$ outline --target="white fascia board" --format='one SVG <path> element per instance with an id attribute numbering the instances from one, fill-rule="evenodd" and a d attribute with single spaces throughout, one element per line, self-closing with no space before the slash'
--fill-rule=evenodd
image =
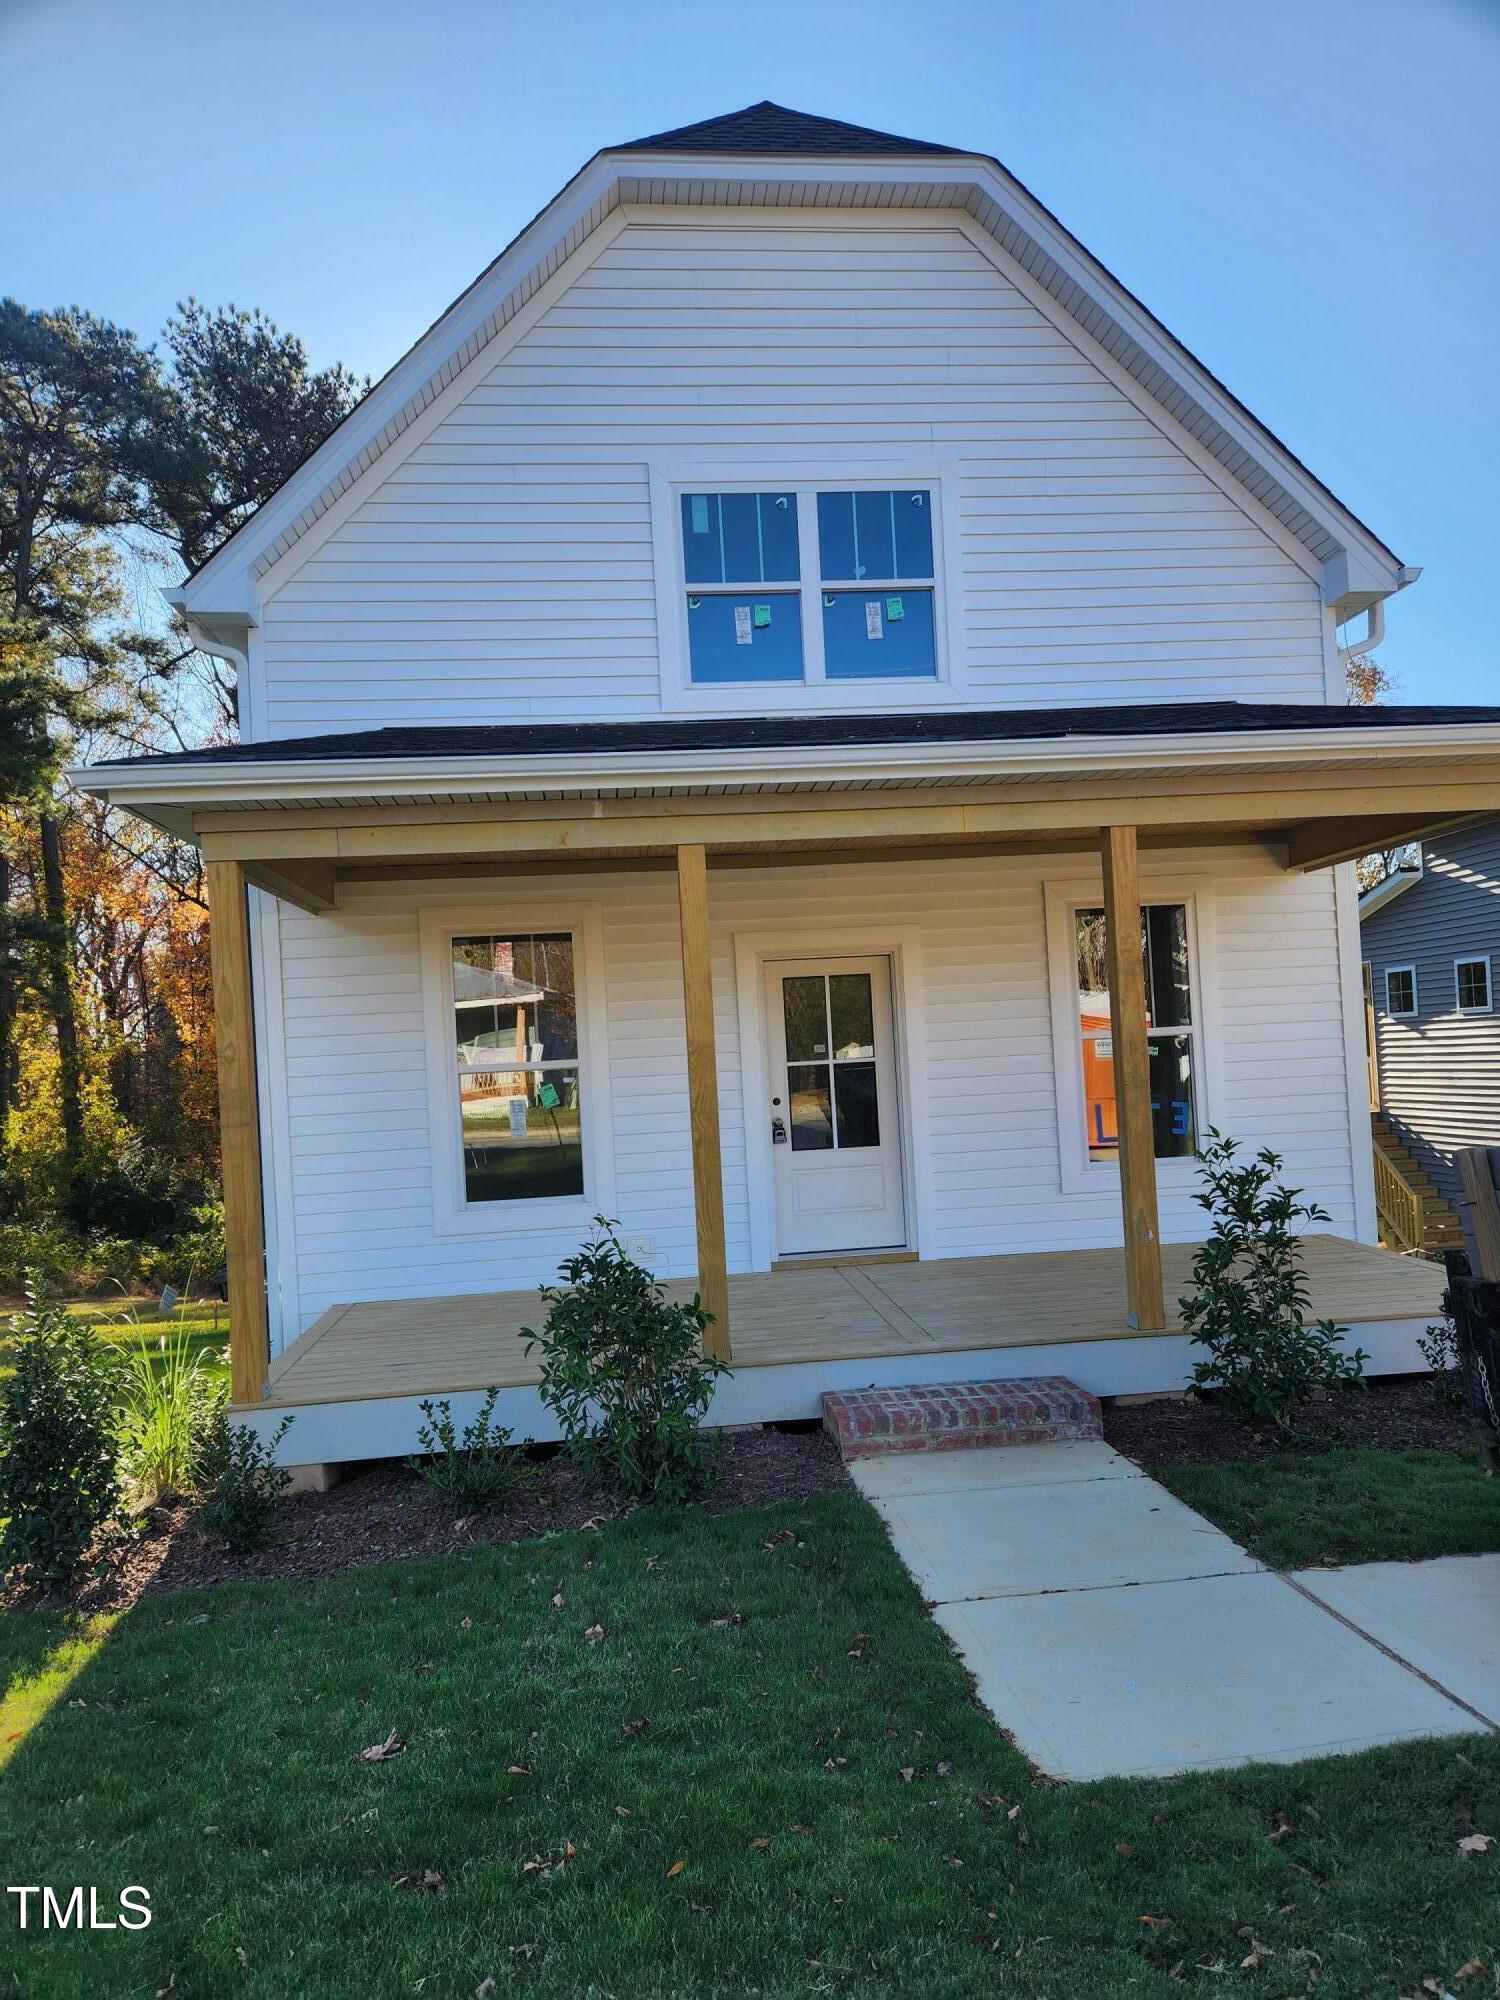
<path id="1" fill-rule="evenodd" d="M 1424 869 L 1419 867 L 1415 869 L 1402 869 L 1362 895 L 1358 903 L 1358 915 L 1361 922 L 1390 903 L 1423 878 Z"/>
<path id="2" fill-rule="evenodd" d="M 1389 595 L 1410 579 L 1389 552 L 1312 477 L 999 163 L 983 156 L 737 156 L 643 153 L 597 155 L 404 356 L 277 494 L 183 586 L 185 609 L 252 616 L 253 566 L 310 503 L 378 444 L 379 436 L 595 205 L 623 182 L 655 181 L 793 189 L 797 205 L 810 205 L 818 190 L 872 182 L 952 188 L 955 207 L 966 208 L 977 192 L 1004 207 L 1080 289 L 1096 298 L 1164 372 L 1182 383 L 1249 455 L 1261 462 L 1350 555 L 1365 595 Z"/>
<path id="3" fill-rule="evenodd" d="M 1324 730 L 1159 736 L 1050 738 L 1036 743 L 865 745 L 671 752 L 615 751 L 563 756 L 293 759 L 241 764 L 180 763 L 171 766 L 79 767 L 66 775 L 81 791 L 122 805 L 155 802 L 223 808 L 242 802 L 282 805 L 343 797 L 404 798 L 459 789 L 498 795 L 543 786 L 549 791 L 700 787 L 705 783 L 783 787 L 791 780 L 815 791 L 882 780 L 909 783 L 1204 770 L 1260 776 L 1315 767 L 1364 767 L 1391 757 L 1500 756 L 1500 724 L 1395 727 L 1373 731 Z"/>

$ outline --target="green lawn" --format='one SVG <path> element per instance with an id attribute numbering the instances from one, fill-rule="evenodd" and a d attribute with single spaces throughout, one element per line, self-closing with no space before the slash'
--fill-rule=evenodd
<path id="1" fill-rule="evenodd" d="M 12 1686 L 0 1737 L 18 1736 L 0 1786 L 0 1840 L 9 1882 L 148 1886 L 158 1916 L 145 1933 L 18 1935 L 11 1905 L 0 1916 L 0 1992 L 58 2000 L 170 1993 L 173 2000 L 525 1993 L 558 1996 L 1049 1995 L 1290 1994 L 1394 1997 L 1500 1953 L 1500 1849 L 1466 1858 L 1457 1843 L 1473 1830 L 1500 1832 L 1500 1740 L 1477 1736 L 1286 1769 L 1055 1789 L 1039 1781 L 985 1717 L 865 1504 L 852 1495 L 704 1517 L 646 1518 L 432 1564 L 374 1567 L 321 1583 L 251 1586 L 147 1601 L 57 1667 L 46 1658 L 66 1622 L 45 1614 L 0 1620 Z M 395 1729 L 410 1747 L 382 1765 L 356 1758 Z M 53 1705 L 38 1721 L 35 1674 L 51 1672 Z"/>
<path id="2" fill-rule="evenodd" d="M 1309 1567 L 1323 1562 L 1354 1563 L 1500 1551 L 1500 1479 L 1485 1477 L 1475 1454 L 1422 1449 L 1398 1451 L 1364 1448 L 1341 1448 L 1315 1456 L 1287 1454 L 1256 1464 L 1221 1463 L 1156 1470 L 1153 1476 L 1265 1562 L 1277 1568 Z"/>
<path id="3" fill-rule="evenodd" d="M 185 1337 L 193 1349 L 205 1355 L 211 1378 L 228 1380 L 230 1370 L 220 1358 L 229 1340 L 227 1308 L 222 1304 L 197 1300 L 164 1312 L 153 1302 L 76 1301 L 66 1307 L 71 1316 L 91 1322 L 102 1338 L 126 1352 L 143 1349 L 153 1353 L 164 1336 L 170 1346 Z M 0 1380 L 9 1373 L 9 1314 L 0 1315 Z"/>

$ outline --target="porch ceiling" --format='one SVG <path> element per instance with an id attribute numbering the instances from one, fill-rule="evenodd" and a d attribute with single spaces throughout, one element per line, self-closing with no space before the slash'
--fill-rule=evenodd
<path id="1" fill-rule="evenodd" d="M 1125 1251 L 1103 1249 L 948 1260 L 810 1266 L 729 1278 L 735 1368 L 1142 1337 L 1123 1323 Z M 525 1350 L 521 1330 L 540 1321 L 539 1296 L 529 1292 L 334 1305 L 271 1366 L 267 1407 L 533 1385 L 541 1372 Z M 1438 1267 L 1335 1237 L 1313 1235 L 1304 1242 L 1313 1313 L 1350 1325 L 1436 1316 L 1445 1277 Z M 1168 1300 L 1186 1290 L 1194 1245 L 1169 1245 L 1162 1252 Z M 689 1279 L 667 1286 L 670 1296 L 689 1298 L 694 1286 Z M 1181 1333 L 1175 1305 L 1169 1305 L 1165 1333 Z"/>

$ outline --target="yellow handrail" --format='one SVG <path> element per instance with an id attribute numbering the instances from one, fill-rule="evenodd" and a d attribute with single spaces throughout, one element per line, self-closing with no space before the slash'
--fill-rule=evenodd
<path id="1" fill-rule="evenodd" d="M 1388 1234 L 1405 1250 L 1419 1250 L 1423 1246 L 1425 1231 L 1424 1203 L 1422 1193 L 1407 1182 L 1399 1167 L 1382 1148 L 1377 1137 L 1374 1142 L 1374 1166 L 1377 1213 Z"/>

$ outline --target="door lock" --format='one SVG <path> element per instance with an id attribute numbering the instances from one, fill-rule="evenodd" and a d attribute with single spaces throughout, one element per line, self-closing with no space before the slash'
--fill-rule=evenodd
<path id="1" fill-rule="evenodd" d="M 787 1132 L 785 1123 L 781 1116 L 773 1115 L 771 1123 L 772 1143 L 778 1145 L 787 1143 Z"/>

